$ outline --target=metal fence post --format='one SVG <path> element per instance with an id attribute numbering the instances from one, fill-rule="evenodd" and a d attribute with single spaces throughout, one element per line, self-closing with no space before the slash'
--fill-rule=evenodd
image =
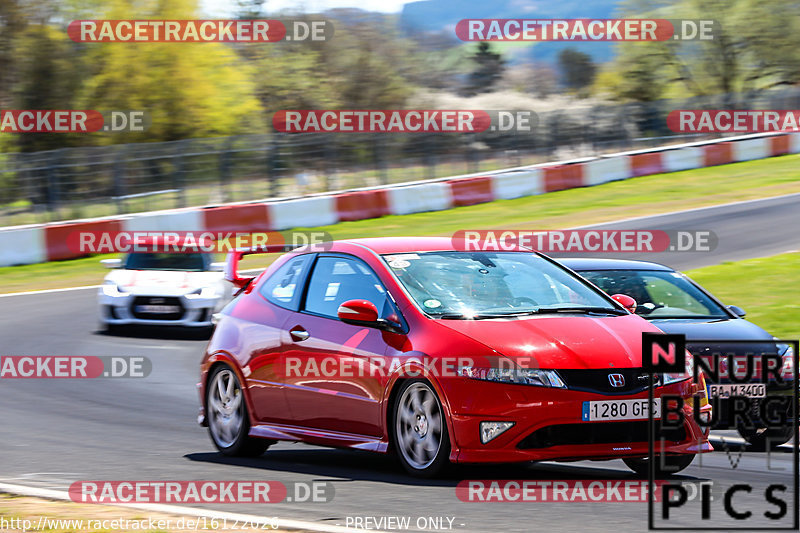
<path id="1" fill-rule="evenodd" d="M 372 142 L 373 161 L 376 175 L 379 179 L 380 183 L 384 185 L 388 183 L 388 175 L 384 158 L 385 152 L 385 147 L 382 141 L 382 137 L 380 135 L 376 135 L 373 144 Z"/>
<path id="2" fill-rule="evenodd" d="M 174 188 L 178 190 L 176 201 L 176 206 L 181 208 L 186 206 L 186 193 L 183 182 L 184 164 L 185 164 L 184 155 L 184 147 L 185 141 L 177 141 L 175 145 L 175 155 L 173 155 L 173 160 L 174 166 L 172 179 Z"/>
<path id="3" fill-rule="evenodd" d="M 47 199 L 48 221 L 52 221 L 55 214 L 56 219 L 59 215 L 60 193 L 58 170 L 63 149 L 57 149 L 51 153 L 47 167 L 45 169 L 47 184 Z"/>
<path id="4" fill-rule="evenodd" d="M 233 141 L 233 137 L 228 137 L 222 149 L 219 154 L 219 173 L 220 201 L 222 202 L 234 200 L 234 195 L 232 190 L 232 186 L 230 173 L 231 165 L 230 161 Z"/>
<path id="5" fill-rule="evenodd" d="M 277 135 L 273 134 L 270 139 L 267 151 L 267 162 L 266 160 L 267 175 L 269 186 L 269 193 L 270 197 L 277 197 L 279 192 L 279 185 L 278 181 L 279 177 L 279 173 L 277 169 L 278 163 L 277 164 L 279 149 Z"/>
<path id="6" fill-rule="evenodd" d="M 124 181 L 125 177 L 126 151 L 126 145 L 120 145 L 114 155 L 115 159 L 112 168 L 112 190 L 115 197 L 115 202 L 117 209 L 117 213 L 121 214 L 125 212 L 125 202 L 123 198 L 125 195 L 125 186 Z"/>

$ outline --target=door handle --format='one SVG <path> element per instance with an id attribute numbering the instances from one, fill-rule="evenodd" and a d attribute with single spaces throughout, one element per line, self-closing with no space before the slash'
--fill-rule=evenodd
<path id="1" fill-rule="evenodd" d="M 310 334 L 306 330 L 300 329 L 294 329 L 289 332 L 292 339 L 297 342 L 303 341 L 309 338 Z"/>

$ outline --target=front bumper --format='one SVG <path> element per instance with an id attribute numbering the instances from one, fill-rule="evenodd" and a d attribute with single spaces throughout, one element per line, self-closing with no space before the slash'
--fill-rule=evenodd
<path id="1" fill-rule="evenodd" d="M 482 382 L 476 381 L 470 384 L 472 398 L 491 399 L 491 402 L 475 402 L 452 406 L 454 411 L 451 415 L 455 444 L 451 460 L 458 462 L 501 462 L 553 460 L 564 461 L 593 459 L 602 460 L 630 457 L 643 457 L 649 455 L 648 420 L 602 421 L 582 422 L 582 410 L 584 401 L 648 399 L 647 390 L 635 394 L 610 396 L 582 391 Z M 658 387 L 654 392 L 656 399 L 663 394 L 684 397 L 683 425 L 678 430 L 664 430 L 663 438 L 654 442 L 656 453 L 677 454 L 692 454 L 714 451 L 708 440 L 709 428 L 700 426 L 694 419 L 692 396 L 701 392 L 699 387 L 688 381 Z M 480 441 L 480 424 L 484 421 L 514 421 L 514 426 L 485 444 Z M 704 406 L 701 410 L 708 413 L 711 406 Z"/>
<path id="2" fill-rule="evenodd" d="M 110 296 L 104 293 L 101 288 L 99 294 L 100 320 L 103 324 L 115 325 L 173 326 L 192 327 L 212 327 L 212 315 L 217 311 L 221 301 L 221 297 L 207 298 L 188 298 L 184 296 L 170 297 L 163 297 L 156 295 L 138 295 Z M 178 306 L 181 310 L 171 313 L 165 313 L 161 316 L 157 313 L 143 313 L 137 312 L 137 307 L 142 299 L 162 298 L 170 305 Z"/>

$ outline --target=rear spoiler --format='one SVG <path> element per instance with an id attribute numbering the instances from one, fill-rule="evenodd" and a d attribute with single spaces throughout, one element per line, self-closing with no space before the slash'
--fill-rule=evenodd
<path id="1" fill-rule="evenodd" d="M 267 245 L 245 248 L 239 248 L 229 252 L 226 257 L 224 272 L 224 279 L 230 282 L 235 286 L 241 289 L 246 288 L 256 276 L 244 277 L 240 276 L 238 270 L 239 261 L 246 255 L 261 254 L 282 253 L 288 251 L 286 245 L 282 244 Z"/>

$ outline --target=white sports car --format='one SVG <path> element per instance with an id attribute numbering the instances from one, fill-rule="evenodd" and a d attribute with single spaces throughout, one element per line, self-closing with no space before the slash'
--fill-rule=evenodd
<path id="1" fill-rule="evenodd" d="M 108 274 L 98 292 L 101 324 L 107 329 L 125 325 L 168 325 L 194 327 L 212 327 L 212 315 L 221 309 L 231 296 L 231 284 L 223 280 L 224 263 L 212 263 L 211 253 L 164 253 L 142 252 L 128 254 L 124 259 L 106 259 L 101 261 L 106 267 L 115 269 Z"/>

